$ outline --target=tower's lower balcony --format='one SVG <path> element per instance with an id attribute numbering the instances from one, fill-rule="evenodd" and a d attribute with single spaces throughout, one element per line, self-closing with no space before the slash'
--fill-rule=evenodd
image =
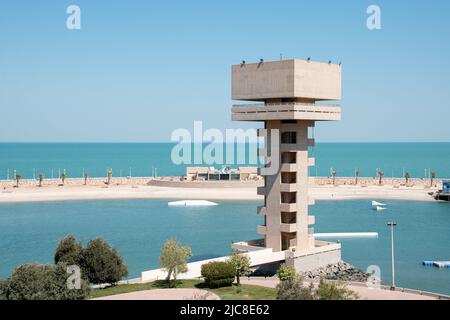
<path id="1" fill-rule="evenodd" d="M 232 120 L 237 121 L 254 121 L 277 120 L 301 120 L 324 121 L 337 121 L 341 119 L 341 110 L 339 106 L 331 105 L 321 105 L 309 103 L 289 102 L 279 102 L 281 103 L 265 104 L 233 105 L 232 109 Z"/>

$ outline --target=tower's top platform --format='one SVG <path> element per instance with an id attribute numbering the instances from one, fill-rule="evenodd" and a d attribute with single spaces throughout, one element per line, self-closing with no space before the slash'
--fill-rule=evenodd
<path id="1" fill-rule="evenodd" d="M 232 100 L 264 101 L 272 99 L 283 99 L 326 100 L 341 100 L 341 66 L 337 64 L 319 62 L 303 60 L 282 60 L 278 61 L 274 61 L 234 65 L 232 67 Z"/>

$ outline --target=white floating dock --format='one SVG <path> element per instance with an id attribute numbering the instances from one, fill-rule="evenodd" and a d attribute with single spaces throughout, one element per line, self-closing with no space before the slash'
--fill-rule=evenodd
<path id="1" fill-rule="evenodd" d="M 422 265 L 423 264 L 425 266 L 432 266 L 440 268 L 450 268 L 450 261 L 431 261 L 427 260 L 429 261 L 423 261 Z"/>
<path id="2" fill-rule="evenodd" d="M 386 206 L 386 204 L 375 201 L 373 201 L 371 203 L 373 208 L 374 207 L 379 207 L 377 206 L 381 207 Z"/>
<path id="3" fill-rule="evenodd" d="M 205 200 L 182 200 L 180 201 L 176 201 L 168 202 L 168 205 L 171 206 L 214 206 L 218 205 L 217 203 Z"/>
<path id="4" fill-rule="evenodd" d="M 314 238 L 320 238 L 324 239 L 329 238 L 378 238 L 378 233 L 376 232 L 354 232 L 352 233 L 314 233 Z"/>

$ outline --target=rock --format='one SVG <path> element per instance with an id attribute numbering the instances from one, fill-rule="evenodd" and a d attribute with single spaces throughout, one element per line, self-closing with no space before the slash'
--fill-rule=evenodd
<path id="1" fill-rule="evenodd" d="M 358 282 L 365 282 L 370 275 L 358 269 L 347 263 L 344 262 L 340 262 L 334 265 L 331 265 L 311 271 L 303 273 L 302 276 L 307 279 L 314 280 L 318 280 L 321 278 L 332 280 L 353 281 Z"/>

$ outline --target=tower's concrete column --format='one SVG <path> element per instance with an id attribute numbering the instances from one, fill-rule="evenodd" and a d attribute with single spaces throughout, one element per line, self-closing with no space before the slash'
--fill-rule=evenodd
<path id="1" fill-rule="evenodd" d="M 258 189 L 258 194 L 264 195 L 264 207 L 258 211 L 264 216 L 264 224 L 257 228 L 257 232 L 264 236 L 266 247 L 278 251 L 288 250 L 292 253 L 299 252 L 304 255 L 318 251 L 311 227 L 315 222 L 314 217 L 308 215 L 308 206 L 315 202 L 308 195 L 308 167 L 315 164 L 315 160 L 309 157 L 308 148 L 314 145 L 314 140 L 308 137 L 309 128 L 314 127 L 316 121 L 333 121 L 340 120 L 341 111 L 339 107 L 328 104 L 322 105 L 315 103 L 321 100 L 339 100 L 341 96 L 341 65 L 299 60 L 282 61 L 235 65 L 232 69 L 232 95 L 235 100 L 260 101 L 255 104 L 233 106 L 233 121 L 259 121 L 264 123 L 265 149 L 264 154 L 273 159 L 272 148 L 276 143 L 278 163 L 271 162 L 269 166 L 277 166 L 275 172 L 263 169 L 265 185 Z M 331 250 L 339 251 L 333 258 L 340 256 L 340 245 L 334 245 Z M 279 141 L 273 139 L 273 130 L 279 131 Z M 293 260 L 299 261 L 293 253 Z"/>

